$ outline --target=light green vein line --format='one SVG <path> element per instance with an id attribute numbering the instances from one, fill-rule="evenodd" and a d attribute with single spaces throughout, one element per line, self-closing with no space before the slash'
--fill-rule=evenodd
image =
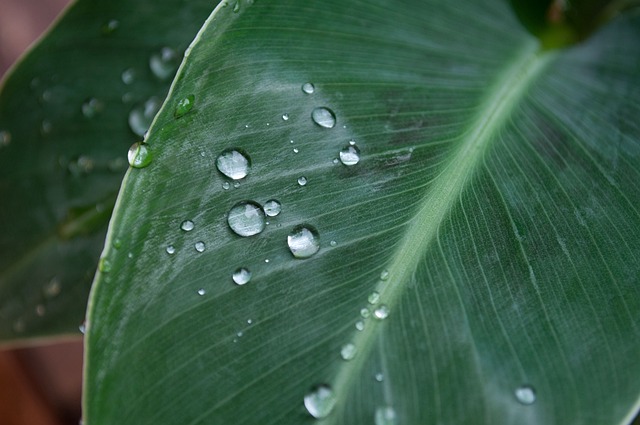
<path id="1" fill-rule="evenodd" d="M 458 149 L 453 154 L 449 163 L 433 181 L 411 220 L 404 229 L 405 236 L 398 244 L 394 255 L 386 266 L 391 276 L 388 281 L 380 283 L 376 290 L 381 294 L 380 301 L 389 307 L 391 312 L 389 320 L 393 320 L 394 308 L 410 281 L 413 273 L 424 254 L 435 241 L 439 227 L 447 217 L 478 168 L 482 166 L 484 154 L 518 103 L 525 95 L 531 84 L 552 59 L 554 55 L 550 53 L 540 53 L 538 43 L 532 39 L 522 49 L 502 74 L 498 75 L 494 86 L 488 88 L 487 96 L 480 106 L 478 115 L 469 124 L 469 131 L 462 136 Z M 333 381 L 333 387 L 340 404 L 348 398 L 348 394 L 359 374 L 367 355 L 373 348 L 381 330 L 381 323 L 374 323 L 363 331 L 355 334 L 353 341 L 358 348 L 359 356 L 339 369 Z M 332 421 L 331 416 L 326 422 Z"/>

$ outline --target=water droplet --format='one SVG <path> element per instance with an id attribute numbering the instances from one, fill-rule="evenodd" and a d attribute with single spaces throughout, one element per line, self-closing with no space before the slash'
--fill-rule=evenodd
<path id="1" fill-rule="evenodd" d="M 197 241 L 194 246 L 197 252 L 201 253 L 205 251 L 206 247 L 205 243 L 201 241 Z"/>
<path id="2" fill-rule="evenodd" d="M 356 322 L 355 326 L 358 331 L 363 331 L 365 326 L 364 322 L 361 320 L 360 320 Z"/>
<path id="3" fill-rule="evenodd" d="M 179 101 L 174 112 L 174 116 L 178 119 L 188 113 L 192 108 L 194 103 L 195 97 L 193 94 L 191 94 L 184 98 Z"/>
<path id="4" fill-rule="evenodd" d="M 231 229 L 237 234 L 241 236 L 250 236 L 255 235 L 263 231 L 265 226 L 265 218 L 263 209 L 256 202 L 250 201 L 243 201 L 233 206 L 228 214 L 228 223 Z"/>
<path id="5" fill-rule="evenodd" d="M 46 313 L 46 308 L 44 305 L 40 304 L 39 303 L 36 307 L 35 311 L 37 315 L 41 317 L 45 315 Z"/>
<path id="6" fill-rule="evenodd" d="M 202 296 L 206 294 L 206 290 L 203 288 L 201 288 L 197 291 L 198 295 Z"/>
<path id="7" fill-rule="evenodd" d="M 317 253 L 320 248 L 319 234 L 314 227 L 307 225 L 298 225 L 288 234 L 287 241 L 291 253 L 297 258 L 308 258 Z"/>
<path id="8" fill-rule="evenodd" d="M 356 145 L 355 139 L 354 141 L 353 139 L 349 141 L 349 145 L 354 146 Z"/>
<path id="9" fill-rule="evenodd" d="M 226 181 L 222 183 L 222 186 L 224 190 L 228 190 L 230 187 L 231 186 L 229 182 Z"/>
<path id="10" fill-rule="evenodd" d="M 357 353 L 357 349 L 355 345 L 351 343 L 348 343 L 342 346 L 340 354 L 343 360 L 347 360 L 345 361 L 351 360 L 355 357 Z"/>
<path id="11" fill-rule="evenodd" d="M 305 186 L 307 183 L 307 178 L 303 176 L 302 176 L 298 178 L 297 181 L 300 186 Z"/>
<path id="12" fill-rule="evenodd" d="M 240 187 L 240 183 L 238 181 L 234 181 L 233 183 L 233 187 L 235 188 L 239 188 Z"/>
<path id="13" fill-rule="evenodd" d="M 173 255 L 176 251 L 174 246 L 172 245 L 170 245 L 166 247 L 166 252 L 171 255 Z"/>
<path id="14" fill-rule="evenodd" d="M 98 270 L 103 273 L 108 273 L 110 272 L 112 267 L 110 261 L 104 257 L 99 260 L 98 266 Z"/>
<path id="15" fill-rule="evenodd" d="M 339 156 L 341 163 L 347 166 L 351 166 L 358 163 L 360 159 L 360 151 L 357 146 L 347 145 L 339 152 Z"/>
<path id="16" fill-rule="evenodd" d="M 266 215 L 270 217 L 274 217 L 280 214 L 281 210 L 281 206 L 280 202 L 274 199 L 270 199 L 272 200 L 269 200 L 265 203 L 263 208 Z"/>
<path id="17" fill-rule="evenodd" d="M 293 151 L 295 153 L 299 153 L 299 149 L 298 148 L 294 148 Z"/>
<path id="18" fill-rule="evenodd" d="M 333 128 L 336 123 L 336 118 L 334 113 L 329 109 L 325 107 L 318 107 L 313 110 L 311 116 L 313 121 L 318 125 L 325 128 Z"/>
<path id="19" fill-rule="evenodd" d="M 235 6 L 234 4 L 233 11 L 234 13 L 238 13 L 240 10 L 240 1 L 236 1 Z"/>
<path id="20" fill-rule="evenodd" d="M 249 270 L 243 267 L 236 269 L 232 276 L 233 281 L 238 285 L 244 285 L 250 281 L 252 274 Z M 249 318 L 248 323 L 251 323 L 251 320 Z"/>
<path id="21" fill-rule="evenodd" d="M 337 246 L 337 242 L 335 240 L 331 240 L 330 242 L 330 246 L 333 247 Z"/>
<path id="22" fill-rule="evenodd" d="M 84 322 L 80 324 L 78 328 L 82 335 L 83 333 L 83 336 L 86 332 L 86 322 Z"/>
<path id="23" fill-rule="evenodd" d="M 387 318 L 389 314 L 389 308 L 385 305 L 383 304 L 374 310 L 374 317 L 380 320 L 383 320 Z"/>
<path id="24" fill-rule="evenodd" d="M 121 79 L 124 84 L 128 85 L 132 84 L 135 80 L 136 76 L 136 72 L 133 68 L 129 68 L 125 70 L 124 70 L 121 75 Z"/>
<path id="25" fill-rule="evenodd" d="M 378 303 L 379 299 L 380 299 L 380 295 L 378 292 L 374 291 L 368 297 L 368 302 L 373 305 L 377 303 Z"/>
<path id="26" fill-rule="evenodd" d="M 251 165 L 251 161 L 248 155 L 240 149 L 226 149 L 217 157 L 216 162 L 217 169 L 223 174 L 228 177 L 235 180 L 241 179 L 247 176 Z"/>
<path id="27" fill-rule="evenodd" d="M 154 75 L 161 80 L 168 80 L 175 72 L 179 64 L 179 56 L 176 51 L 168 47 L 163 47 L 159 53 L 154 54 L 150 57 L 149 64 L 151 70 Z"/>
<path id="28" fill-rule="evenodd" d="M 265 259 L 264 261 L 265 263 L 269 263 L 271 261 L 269 259 Z"/>
<path id="29" fill-rule="evenodd" d="M 282 119 L 285 121 L 288 121 L 289 119 L 289 114 L 286 113 L 282 115 Z"/>
<path id="30" fill-rule="evenodd" d="M 145 135 L 161 105 L 161 101 L 155 97 L 150 97 L 143 105 L 139 105 L 133 108 L 129 114 L 128 121 L 130 127 L 133 133 L 141 137 Z"/>
<path id="31" fill-rule="evenodd" d="M 380 372 L 379 372 L 375 374 L 374 379 L 378 382 L 382 382 L 384 379 L 384 375 Z"/>
<path id="32" fill-rule="evenodd" d="M 188 231 L 186 232 L 193 230 L 195 226 L 192 220 L 186 220 L 181 223 L 181 229 L 184 231 Z"/>
<path id="33" fill-rule="evenodd" d="M 334 158 L 332 161 L 333 164 L 336 165 L 340 162 L 338 159 L 339 158 Z"/>
<path id="34" fill-rule="evenodd" d="M 60 280 L 56 277 L 54 277 L 46 284 L 44 288 L 44 292 L 47 297 L 54 297 L 58 295 L 61 291 L 61 285 Z"/>
<path id="35" fill-rule="evenodd" d="M 26 327 L 26 326 L 23 320 L 21 319 L 19 319 L 14 322 L 12 327 L 15 333 L 21 333 L 25 331 Z"/>
<path id="36" fill-rule="evenodd" d="M 391 407 L 380 407 L 376 409 L 375 416 L 375 425 L 395 425 L 397 417 L 395 410 Z"/>
<path id="37" fill-rule="evenodd" d="M 363 308 L 360 310 L 360 314 L 362 318 L 366 319 L 370 317 L 370 312 L 368 308 Z"/>
<path id="38" fill-rule="evenodd" d="M 536 402 L 536 394 L 535 390 L 532 386 L 528 385 L 523 385 L 516 389 L 515 392 L 516 399 L 523 405 L 530 405 Z"/>
<path id="39" fill-rule="evenodd" d="M 82 111 L 83 115 L 87 118 L 92 118 L 100 112 L 101 112 L 103 108 L 103 103 L 98 100 L 94 98 L 90 98 L 82 104 Z"/>
<path id="40" fill-rule="evenodd" d="M 387 269 L 383 269 L 380 274 L 380 280 L 384 281 L 388 280 L 389 276 L 389 271 Z"/>
<path id="41" fill-rule="evenodd" d="M 130 147 L 127 155 L 130 166 L 134 168 L 142 168 L 146 167 L 151 164 L 152 157 L 151 153 L 147 145 L 141 142 L 136 142 Z"/>
<path id="42" fill-rule="evenodd" d="M 0 131 L 0 148 L 9 145 L 11 141 L 11 135 L 8 131 L 4 130 L 2 131 Z"/>
<path id="43" fill-rule="evenodd" d="M 47 120 L 43 120 L 41 124 L 41 134 L 44 135 L 48 135 L 52 130 L 52 124 L 51 122 Z"/>
<path id="44" fill-rule="evenodd" d="M 253 323 L 252 319 L 248 319 L 247 322 L 247 324 L 252 324 Z"/>
<path id="45" fill-rule="evenodd" d="M 122 243 L 121 239 L 117 238 L 113 241 L 113 245 L 114 249 L 120 249 L 122 247 Z"/>
<path id="46" fill-rule="evenodd" d="M 237 337 L 241 337 L 243 336 L 243 332 L 241 331 L 237 332 Z"/>
<path id="47" fill-rule="evenodd" d="M 312 389 L 313 390 L 304 396 L 304 404 L 307 410 L 313 417 L 318 419 L 327 417 L 333 409 L 337 400 L 331 388 L 327 385 L 321 384 Z"/>
<path id="48" fill-rule="evenodd" d="M 314 85 L 313 84 L 308 82 L 309 83 L 304 83 L 302 86 L 302 91 L 307 94 L 311 94 L 314 93 L 315 89 Z"/>
<path id="49" fill-rule="evenodd" d="M 113 19 L 111 20 L 110 20 L 101 27 L 101 31 L 103 35 L 111 35 L 117 29 L 119 25 L 119 21 Z"/>

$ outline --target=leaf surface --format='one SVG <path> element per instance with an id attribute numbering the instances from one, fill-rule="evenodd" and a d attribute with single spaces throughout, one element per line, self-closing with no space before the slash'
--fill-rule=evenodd
<path id="1" fill-rule="evenodd" d="M 130 170 L 122 186 L 103 257 L 108 267 L 97 275 L 90 303 L 84 410 L 89 425 L 161 422 L 165 424 L 313 424 L 308 394 L 322 384 L 331 389 L 336 404 L 320 424 L 384 424 L 393 415 L 397 424 L 625 424 L 637 408 L 640 391 L 639 271 L 640 129 L 636 123 L 640 83 L 640 14 L 630 9 L 579 46 L 548 52 L 522 26 L 507 2 L 357 1 L 298 2 L 293 0 L 248 2 L 220 6 L 201 31 L 147 139 L 154 160 L 147 168 Z M 283 208 L 257 235 L 241 237 L 229 227 L 230 211 L 241 201 L 264 205 L 274 198 Z M 251 157 L 247 177 L 233 181 L 216 170 L 216 158 L 231 148 Z M 295 258 L 287 243 L 300 225 L 317 230 L 320 251 L 305 259 Z M 177 104 L 194 94 L 194 109 L 177 119 L 173 114 Z M 239 267 L 251 271 L 250 282 L 236 285 L 232 276 Z M 250 208 L 244 232 L 261 228 Z M 351 140 L 359 150 L 359 163 L 345 166 L 339 159 L 354 161 Z M 304 83 L 313 83 L 314 93 L 305 93 Z"/>

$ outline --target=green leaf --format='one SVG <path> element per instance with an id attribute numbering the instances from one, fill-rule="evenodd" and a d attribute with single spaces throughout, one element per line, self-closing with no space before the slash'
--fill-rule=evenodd
<path id="1" fill-rule="evenodd" d="M 326 414 L 323 424 L 395 423 L 400 424 L 614 424 L 627 422 L 638 407 L 640 366 L 640 213 L 640 127 L 636 124 L 640 103 L 640 13 L 630 9 L 581 44 L 563 50 L 547 51 L 520 23 L 507 1 L 265 1 L 238 3 L 239 9 L 219 7 L 199 34 L 148 137 L 151 165 L 128 173 L 121 189 L 103 257 L 110 267 L 97 275 L 90 303 L 86 355 L 84 414 L 88 425 L 135 423 L 192 424 L 302 424 Z M 263 225 L 256 204 L 278 209 L 268 200 L 278 200 L 282 211 Z M 173 115 L 181 100 L 194 94 L 193 108 L 179 119 Z"/>
<path id="2" fill-rule="evenodd" d="M 75 3 L 39 43 L 12 71 L 3 84 L 0 95 L 0 197 L 4 202 L 0 217 L 0 341 L 56 335 L 60 333 L 76 333 L 83 319 L 89 290 L 121 179 L 127 167 L 126 149 L 142 136 L 142 123 L 134 122 L 141 131 L 134 135 L 128 123 L 131 111 L 138 109 L 152 96 L 164 97 L 180 60 L 180 56 L 212 9 L 211 2 L 203 0 L 192 1 L 185 5 L 179 0 L 158 2 L 153 0 L 111 1 L 104 4 L 85 0 Z"/>

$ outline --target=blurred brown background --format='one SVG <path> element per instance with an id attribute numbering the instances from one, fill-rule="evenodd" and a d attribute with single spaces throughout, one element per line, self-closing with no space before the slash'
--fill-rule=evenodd
<path id="1" fill-rule="evenodd" d="M 80 407 L 82 368 L 82 344 L 79 338 L 75 341 L 67 341 L 40 347 L 28 347 L 16 349 L 0 349 L 0 425 L 77 425 L 81 416 Z M 51 23 L 66 5 L 69 0 L 0 0 L 0 75 L 4 75 L 8 69 L 16 60 L 39 36 Z"/>

